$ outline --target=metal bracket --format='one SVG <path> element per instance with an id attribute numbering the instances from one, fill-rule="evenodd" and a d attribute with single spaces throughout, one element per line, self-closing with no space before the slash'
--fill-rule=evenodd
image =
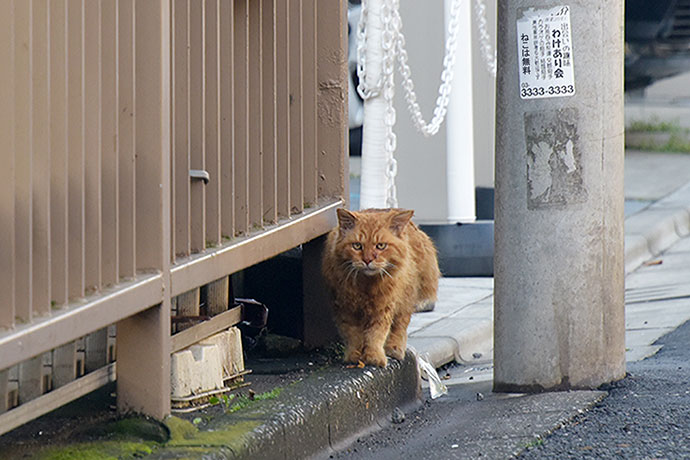
<path id="1" fill-rule="evenodd" d="M 204 170 L 190 170 L 189 172 L 191 181 L 192 180 L 201 180 L 205 183 L 203 184 L 208 184 L 210 180 L 210 176 L 208 172 Z"/>

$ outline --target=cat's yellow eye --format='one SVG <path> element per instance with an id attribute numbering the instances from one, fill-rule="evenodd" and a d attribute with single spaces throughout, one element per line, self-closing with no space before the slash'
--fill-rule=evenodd
<path id="1" fill-rule="evenodd" d="M 353 248 L 354 249 L 358 251 L 362 250 L 362 244 L 359 242 L 355 242 L 351 244 Z"/>
<path id="2" fill-rule="evenodd" d="M 383 250 L 387 247 L 387 243 L 377 243 L 376 245 L 376 249 L 381 250 Z"/>

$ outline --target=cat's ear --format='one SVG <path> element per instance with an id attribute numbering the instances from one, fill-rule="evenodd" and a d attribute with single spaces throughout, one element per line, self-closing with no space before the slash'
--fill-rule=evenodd
<path id="1" fill-rule="evenodd" d="M 352 230 L 355 226 L 357 219 L 355 214 L 343 208 L 337 208 L 337 214 L 339 225 L 341 232 Z"/>
<path id="2" fill-rule="evenodd" d="M 392 215 L 390 224 L 390 228 L 396 236 L 400 236 L 403 230 L 413 216 L 414 212 L 413 210 L 398 210 Z"/>

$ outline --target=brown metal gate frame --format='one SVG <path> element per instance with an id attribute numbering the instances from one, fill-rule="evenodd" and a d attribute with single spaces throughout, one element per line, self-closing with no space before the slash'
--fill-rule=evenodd
<path id="1" fill-rule="evenodd" d="M 303 243 L 306 277 L 317 277 L 321 238 L 335 223 L 335 211 L 347 197 L 346 139 L 346 1 L 340 0 L 0 0 L 0 149 L 0 234 L 0 288 L 5 294 L 0 315 L 0 434 L 114 380 L 117 365 L 118 409 L 163 417 L 170 412 L 171 301 L 177 297 Z M 79 378 L 75 340 L 117 323 L 117 364 L 101 359 L 103 366 Z M 305 335 L 318 335 L 328 311 L 305 304 Z M 21 383 L 18 408 L 8 401 L 11 368 Z M 317 306 L 325 300 L 317 287 L 308 287 L 304 302 Z M 53 390 L 41 382 L 48 361 Z M 209 182 L 190 177 L 190 169 L 204 173 Z M 102 349 L 109 334 L 96 338 Z"/>

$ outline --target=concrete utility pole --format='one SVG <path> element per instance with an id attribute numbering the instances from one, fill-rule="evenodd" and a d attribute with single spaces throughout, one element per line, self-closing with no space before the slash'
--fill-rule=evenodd
<path id="1" fill-rule="evenodd" d="M 570 1 L 498 0 L 498 58 L 496 155 L 495 286 L 495 320 L 494 391 L 532 391 L 589 388 L 624 377 L 625 371 L 624 319 L 623 146 L 623 0 L 588 0 Z"/>

